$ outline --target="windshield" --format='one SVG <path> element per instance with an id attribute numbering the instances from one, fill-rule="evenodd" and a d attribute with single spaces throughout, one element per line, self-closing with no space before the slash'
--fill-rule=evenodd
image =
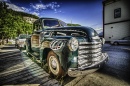
<path id="1" fill-rule="evenodd" d="M 44 27 L 59 27 L 59 23 L 58 20 L 44 20 Z"/>
<path id="2" fill-rule="evenodd" d="M 28 35 L 19 35 L 19 39 L 25 39 L 27 36 Z"/>

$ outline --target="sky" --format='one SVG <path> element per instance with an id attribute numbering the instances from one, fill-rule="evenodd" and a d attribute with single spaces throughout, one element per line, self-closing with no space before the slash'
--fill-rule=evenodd
<path id="1" fill-rule="evenodd" d="M 9 3 L 14 5 L 9 7 L 11 8 L 15 8 L 15 9 L 19 8 L 18 10 L 26 12 L 32 14 L 34 14 L 40 17 L 48 17 L 57 18 L 62 20 L 66 22 L 67 23 L 71 23 L 71 22 L 75 24 L 79 24 L 83 26 L 87 26 L 91 27 L 95 29 L 101 29 L 102 27 L 102 11 L 103 9 L 102 4 L 102 0 L 0 0 L 0 1 L 4 1 Z M 16 6 L 18 7 L 15 7 Z"/>

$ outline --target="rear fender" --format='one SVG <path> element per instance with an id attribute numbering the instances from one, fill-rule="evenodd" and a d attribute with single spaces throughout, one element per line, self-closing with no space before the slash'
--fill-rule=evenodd
<path id="1" fill-rule="evenodd" d="M 31 52 L 31 38 L 26 38 L 25 45 L 26 43 L 26 50 L 27 52 Z"/>

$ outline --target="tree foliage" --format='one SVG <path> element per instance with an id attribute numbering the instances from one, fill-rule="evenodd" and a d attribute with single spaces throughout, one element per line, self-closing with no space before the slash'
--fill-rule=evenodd
<path id="1" fill-rule="evenodd" d="M 29 14 L 22 12 L 13 11 L 12 9 L 7 9 L 8 6 L 7 6 L 5 2 L 0 2 L 0 39 L 10 38 L 14 38 L 20 34 L 24 34 L 28 33 L 31 34 L 32 32 L 32 24 L 31 24 L 27 22 L 26 21 L 23 17 L 29 17 L 37 19 L 38 17 L 34 15 Z"/>

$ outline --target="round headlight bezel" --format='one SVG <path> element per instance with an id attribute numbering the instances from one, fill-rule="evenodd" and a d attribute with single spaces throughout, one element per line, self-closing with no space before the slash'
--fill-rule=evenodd
<path id="1" fill-rule="evenodd" d="M 79 40 L 78 42 L 77 38 L 73 37 L 69 40 L 68 46 L 69 44 L 69 49 L 72 51 L 76 51 L 78 49 L 79 45 Z"/>

